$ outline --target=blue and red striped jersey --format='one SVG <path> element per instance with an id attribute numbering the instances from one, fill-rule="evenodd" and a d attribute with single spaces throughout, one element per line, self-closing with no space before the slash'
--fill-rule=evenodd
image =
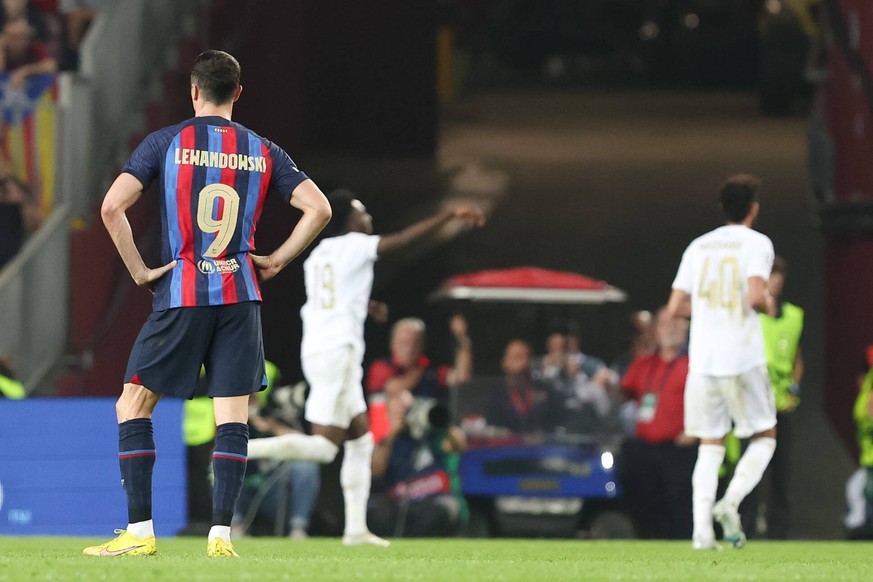
<path id="1" fill-rule="evenodd" d="M 155 289 L 153 307 L 155 311 L 171 308 L 229 304 L 247 301 L 261 301 L 261 296 L 255 269 L 247 252 L 254 250 L 255 229 L 268 189 L 277 192 L 288 203 L 293 190 L 308 177 L 299 170 L 284 150 L 241 125 L 221 117 L 208 116 L 193 118 L 150 134 L 135 150 L 122 170 L 136 177 L 146 189 L 156 179 L 161 189 L 160 199 L 162 226 L 162 265 L 176 259 L 178 265 L 159 282 Z"/>

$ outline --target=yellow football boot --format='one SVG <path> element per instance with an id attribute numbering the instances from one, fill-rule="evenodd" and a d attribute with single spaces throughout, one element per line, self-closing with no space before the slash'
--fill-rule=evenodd
<path id="1" fill-rule="evenodd" d="M 154 555 L 157 553 L 156 546 L 156 540 L 154 536 L 141 538 L 134 536 L 125 530 L 117 529 L 113 532 L 119 534 L 116 538 L 97 546 L 86 547 L 83 551 L 83 555 L 102 557 L 133 556 L 141 556 Z"/>
<path id="2" fill-rule="evenodd" d="M 207 551 L 207 555 L 210 557 L 240 557 L 235 551 L 232 543 L 219 538 L 215 538 L 208 542 Z"/>

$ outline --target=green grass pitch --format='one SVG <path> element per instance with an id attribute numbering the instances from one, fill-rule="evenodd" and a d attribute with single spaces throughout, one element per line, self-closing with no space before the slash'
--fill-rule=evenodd
<path id="1" fill-rule="evenodd" d="M 274 538 L 249 538 L 235 541 L 241 559 L 212 559 L 205 557 L 205 538 L 159 538 L 157 557 L 97 558 L 80 556 L 82 547 L 102 540 L 76 538 L 0 537 L 0 582 L 51 580 L 56 581 L 149 581 L 153 582 L 212 581 L 406 581 L 513 581 L 536 582 L 598 580 L 749 581 L 820 580 L 830 582 L 840 580 L 873 581 L 873 543 L 817 542 L 774 542 L 752 541 L 742 550 L 694 552 L 688 542 L 474 539 L 395 540 L 390 548 L 343 547 L 338 539 L 321 538 L 300 542 Z"/>

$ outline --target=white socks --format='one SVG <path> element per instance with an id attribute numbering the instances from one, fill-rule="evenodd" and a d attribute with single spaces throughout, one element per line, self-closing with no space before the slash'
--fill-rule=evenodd
<path id="1" fill-rule="evenodd" d="M 130 524 L 129 523 L 126 529 L 130 534 L 138 538 L 145 538 L 154 536 L 153 520 L 144 521 Z"/>
<path id="2" fill-rule="evenodd" d="M 338 447 L 322 435 L 309 435 L 301 433 L 291 433 L 274 437 L 251 439 L 248 444 L 248 459 L 299 460 L 307 460 L 314 461 L 324 464 L 331 463 L 338 453 Z"/>
<path id="3" fill-rule="evenodd" d="M 374 440 L 371 431 L 354 440 L 346 441 L 344 447 L 344 455 L 340 473 L 340 480 L 343 492 L 345 504 L 345 528 L 344 535 L 349 536 L 359 535 L 368 531 L 366 520 L 367 505 L 371 483 L 371 463 L 374 447 Z"/>
<path id="4" fill-rule="evenodd" d="M 208 541 L 211 541 L 216 538 L 220 538 L 227 542 L 230 542 L 230 526 L 213 525 L 210 529 L 208 536 Z"/>
<path id="5" fill-rule="evenodd" d="M 760 437 L 752 440 L 737 463 L 734 474 L 722 499 L 736 507 L 754 488 L 760 481 L 775 451 L 776 445 L 776 439 L 769 437 Z"/>
<path id="6" fill-rule="evenodd" d="M 693 517 L 694 529 L 693 536 L 694 540 L 708 541 L 714 539 L 714 535 L 712 511 L 718 487 L 718 474 L 725 455 L 725 446 L 719 445 L 701 444 L 698 449 L 698 455 L 692 476 L 693 496 Z"/>

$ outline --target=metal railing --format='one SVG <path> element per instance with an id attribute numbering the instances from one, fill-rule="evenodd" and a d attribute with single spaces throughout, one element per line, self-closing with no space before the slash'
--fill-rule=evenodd
<path id="1" fill-rule="evenodd" d="M 0 273 L 0 354 L 10 357 L 19 379 L 31 391 L 49 371 L 66 347 L 68 322 L 69 266 L 69 208 L 65 205 L 58 205 L 46 222 L 25 244 L 21 251 Z"/>

